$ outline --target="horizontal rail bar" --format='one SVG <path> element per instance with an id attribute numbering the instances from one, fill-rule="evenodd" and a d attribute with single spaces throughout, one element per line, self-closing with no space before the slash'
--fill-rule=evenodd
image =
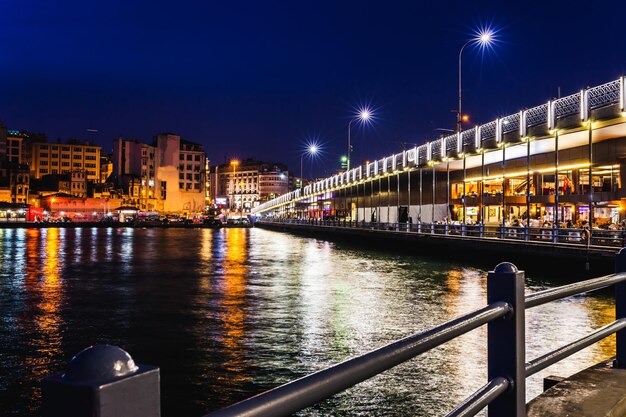
<path id="1" fill-rule="evenodd" d="M 622 318 L 602 327 L 586 336 L 576 341 L 571 343 L 531 361 L 526 364 L 526 378 L 567 357 L 620 330 L 626 328 L 626 318 Z"/>
<path id="2" fill-rule="evenodd" d="M 272 417 L 289 416 L 295 412 L 315 404 L 356 384 L 372 377 L 429 350 L 498 318 L 505 316 L 511 311 L 510 305 L 504 302 L 497 302 L 424 331 L 415 334 L 367 353 L 270 390 L 251 398 L 210 414 L 205 417 Z"/>
<path id="3" fill-rule="evenodd" d="M 601 277 L 541 291 L 527 295 L 525 304 L 526 308 L 530 308 L 563 298 L 582 293 L 596 290 L 608 287 L 621 282 L 626 281 L 626 272 L 621 272 Z"/>
<path id="4" fill-rule="evenodd" d="M 445 416 L 448 417 L 470 417 L 474 416 L 499 396 L 505 392 L 511 385 L 509 379 L 502 377 L 496 377 L 487 384 L 482 387 L 469 397 L 461 404 Z"/>

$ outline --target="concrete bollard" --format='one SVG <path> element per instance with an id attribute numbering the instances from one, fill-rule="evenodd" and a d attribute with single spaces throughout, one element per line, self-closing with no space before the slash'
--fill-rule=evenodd
<path id="1" fill-rule="evenodd" d="M 42 382 L 43 399 L 42 416 L 47 417 L 128 417 L 134 416 L 160 417 L 160 376 L 158 367 L 136 364 L 130 355 L 119 347 L 108 345 L 97 345 L 85 349 L 73 357 L 66 372 L 45 378 Z"/>

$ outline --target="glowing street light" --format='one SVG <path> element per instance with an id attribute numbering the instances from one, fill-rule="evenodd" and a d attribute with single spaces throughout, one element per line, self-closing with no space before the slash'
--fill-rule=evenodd
<path id="1" fill-rule="evenodd" d="M 351 120 L 348 125 L 348 140 L 347 163 L 347 170 L 350 170 L 350 157 L 352 148 L 351 143 L 351 126 L 353 122 L 358 121 L 365 123 L 369 122 L 373 115 L 372 111 L 366 107 L 361 109 L 360 109 L 356 117 Z"/>
<path id="2" fill-rule="evenodd" d="M 302 153 L 301 158 L 301 167 L 300 184 L 300 188 L 304 187 L 303 186 L 303 159 L 305 155 L 310 156 L 315 156 L 319 150 L 319 148 L 317 144 L 313 143 L 308 146 L 306 150 Z"/>
<path id="3" fill-rule="evenodd" d="M 493 35 L 491 31 L 490 30 L 481 31 L 483 32 L 479 34 L 479 36 L 478 40 L 482 45 L 486 45 L 490 43 L 492 39 Z"/>
<path id="4" fill-rule="evenodd" d="M 494 33 L 491 29 L 483 29 L 472 38 L 465 42 L 460 49 L 458 57 L 458 98 L 457 121 L 457 126 L 456 131 L 460 133 L 462 123 L 465 118 L 462 114 L 462 53 L 465 47 L 470 44 L 477 45 L 482 48 L 485 48 L 491 45 L 494 40 Z"/>
<path id="5" fill-rule="evenodd" d="M 342 155 L 340 159 L 341 164 L 341 168 L 346 168 L 347 170 L 348 164 L 348 157 L 346 155 Z"/>

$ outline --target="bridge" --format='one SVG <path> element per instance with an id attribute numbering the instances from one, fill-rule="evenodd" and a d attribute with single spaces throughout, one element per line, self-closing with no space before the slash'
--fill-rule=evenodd
<path id="1" fill-rule="evenodd" d="M 626 222 L 626 105 L 626 76 L 618 79 L 499 118 L 490 122 L 365 164 L 323 179 L 264 203 L 253 209 L 254 215 L 266 220 L 298 220 L 320 225 L 328 222 L 388 229 L 404 229 L 421 233 L 485 237 L 587 244 L 602 246 L 622 246 L 624 226 Z"/>

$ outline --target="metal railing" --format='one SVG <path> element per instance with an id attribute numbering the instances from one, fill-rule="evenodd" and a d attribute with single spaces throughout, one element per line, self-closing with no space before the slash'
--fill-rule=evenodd
<path id="1" fill-rule="evenodd" d="M 499 239 L 574 245 L 578 246 L 609 247 L 626 247 L 626 230 L 620 229 L 613 230 L 605 229 L 538 227 L 466 224 L 454 223 L 411 223 L 354 221 L 343 219 L 313 219 L 305 220 L 285 218 L 267 218 L 256 221 L 260 223 L 270 223 L 364 229 L 440 235 L 487 239 Z"/>
<path id="2" fill-rule="evenodd" d="M 210 414 L 204 417 L 274 417 L 287 416 L 318 403 L 346 389 L 486 324 L 488 328 L 487 341 L 487 383 L 450 412 L 447 417 L 474 416 L 487 406 L 489 416 L 522 417 L 526 415 L 526 378 L 612 334 L 617 334 L 615 367 L 626 369 L 626 249 L 622 249 L 616 257 L 616 272 L 610 275 L 524 295 L 524 273 L 510 263 L 500 263 L 487 275 L 487 306 L 346 361 L 288 383 Z M 137 404 L 127 401 L 131 392 L 141 396 L 141 416 L 154 417 L 161 415 L 158 403 L 158 368 L 142 365 L 136 366 L 131 357 L 119 348 L 99 346 L 85 350 L 72 359 L 68 372 L 44 379 L 43 388 L 43 416 L 66 416 L 71 409 L 73 416 L 101 415 L 102 407 L 115 406 L 116 417 L 128 417 L 137 415 Z M 577 294 L 593 291 L 611 286 L 615 287 L 616 320 L 571 343 L 525 363 L 525 310 Z M 116 372 L 109 376 L 101 371 L 109 361 Z M 84 412 L 76 413 L 76 403 L 85 406 Z M 97 371 L 97 378 L 88 373 Z M 118 374 L 120 362 L 123 373 Z M 99 367 L 90 366 L 94 361 Z"/>

